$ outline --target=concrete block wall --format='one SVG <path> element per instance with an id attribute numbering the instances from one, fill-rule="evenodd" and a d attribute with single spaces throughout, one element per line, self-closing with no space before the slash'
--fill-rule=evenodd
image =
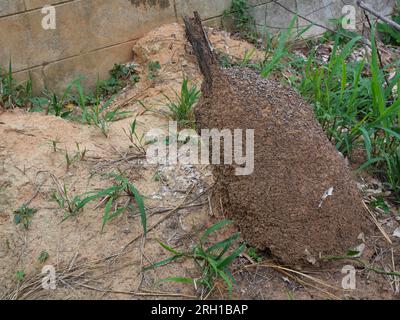
<path id="1" fill-rule="evenodd" d="M 293 12 L 297 12 L 299 17 L 296 27 L 300 29 L 311 25 L 310 21 L 322 26 L 329 27 L 335 27 L 331 19 L 339 19 L 342 15 L 342 8 L 346 5 L 353 5 L 356 9 L 358 24 L 362 23 L 363 17 L 362 10 L 357 5 L 355 0 L 281 0 L 277 1 L 273 0 L 248 0 L 252 7 L 252 14 L 255 18 L 257 28 L 260 33 L 267 32 L 273 34 L 287 28 L 293 17 Z M 397 0 L 364 0 L 364 2 L 382 14 L 390 16 Z M 306 32 L 304 36 L 311 36 L 321 34 L 327 30 L 319 26 L 314 26 Z"/>
<path id="2" fill-rule="evenodd" d="M 221 25 L 221 18 L 225 9 L 230 9 L 231 0 L 0 0 L 0 66 L 7 66 L 11 57 L 16 79 L 26 79 L 29 73 L 32 78 L 35 92 L 39 92 L 46 88 L 52 91 L 62 92 L 66 85 L 79 75 L 85 75 L 87 86 L 93 86 L 98 76 L 104 79 L 115 63 L 123 63 L 132 59 L 132 48 L 135 41 L 152 29 L 166 23 L 181 21 L 181 17 L 195 10 L 199 11 L 208 24 L 215 26 Z M 343 4 L 354 4 L 356 0 L 278 0 L 288 11 L 271 0 L 248 0 L 252 7 L 251 11 L 254 16 L 260 33 L 266 30 L 273 33 L 287 27 L 293 15 L 292 11 L 323 25 L 329 25 L 329 19 L 340 17 Z M 56 30 L 46 30 L 42 29 L 42 20 L 45 15 L 41 11 L 42 7 L 49 4 L 56 8 Z M 367 0 L 375 8 L 386 13 L 390 13 L 396 0 Z M 310 22 L 300 18 L 296 27 L 300 28 Z M 314 27 L 307 35 L 321 33 L 323 29 Z"/>
<path id="3" fill-rule="evenodd" d="M 208 1 L 186 0 L 0 0 L 0 66 L 7 66 L 11 57 L 15 79 L 25 79 L 30 73 L 34 83 L 35 92 L 39 92 L 46 87 L 50 90 L 59 92 L 63 90 L 67 84 L 79 75 L 84 75 L 88 85 L 93 86 L 98 75 L 102 78 L 106 78 L 114 63 L 123 63 L 132 59 L 132 48 L 135 41 L 150 30 L 163 24 L 179 21 L 181 16 L 198 10 L 209 24 L 218 24 L 225 9 L 230 7 L 231 0 L 214 0 Z M 56 12 L 56 30 L 43 30 L 42 25 L 42 19 L 46 16 L 41 11 L 43 7 L 48 4 L 54 5 Z"/>

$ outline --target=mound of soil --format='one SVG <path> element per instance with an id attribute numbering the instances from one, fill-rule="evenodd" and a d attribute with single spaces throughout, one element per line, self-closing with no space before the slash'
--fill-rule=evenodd
<path id="1" fill-rule="evenodd" d="M 240 68 L 221 69 L 216 62 L 217 58 L 210 46 L 198 15 L 196 19 L 185 19 L 187 33 L 205 78 L 202 88 L 203 96 L 196 109 L 196 119 L 199 129 L 254 129 L 255 139 L 254 153 L 255 167 L 253 174 L 246 176 L 235 176 L 235 165 L 216 165 L 213 169 L 216 181 L 215 203 L 231 218 L 238 224 L 246 241 L 251 245 L 263 250 L 268 250 L 281 261 L 290 265 L 302 265 L 316 262 L 321 256 L 344 255 L 355 246 L 360 233 L 368 231 L 369 227 L 359 193 L 343 158 L 327 138 L 314 116 L 313 109 L 293 90 L 278 83 L 261 77 L 253 70 Z M 327 190 L 333 191 L 332 195 L 327 196 Z"/>

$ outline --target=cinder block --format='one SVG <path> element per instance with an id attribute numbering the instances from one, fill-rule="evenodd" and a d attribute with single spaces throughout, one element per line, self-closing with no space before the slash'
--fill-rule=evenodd
<path id="1" fill-rule="evenodd" d="M 19 14 L 6 17 L 0 18 L 0 67 L 8 66 L 10 60 L 11 58 L 13 70 L 18 71 L 29 68 L 30 53 L 29 51 L 30 41 L 29 24 L 24 14 Z"/>
<path id="2" fill-rule="evenodd" d="M 81 76 L 84 77 L 84 87 L 94 89 L 98 75 L 100 79 L 104 79 L 108 77 L 108 73 L 113 67 L 115 63 L 125 63 L 130 61 L 133 57 L 132 48 L 134 44 L 134 40 L 129 42 L 116 46 L 103 49 L 76 57 L 52 63 L 44 67 L 44 76 L 46 87 L 51 91 L 62 93 L 69 83 Z"/>
<path id="3" fill-rule="evenodd" d="M 42 93 L 45 88 L 44 78 L 43 76 L 42 67 L 38 67 L 27 71 L 17 72 L 13 74 L 13 76 L 17 83 L 24 84 L 30 78 L 32 81 L 32 86 L 33 84 L 32 90 L 34 95 L 39 95 Z"/>
<path id="4" fill-rule="evenodd" d="M 63 0 L 25 0 L 26 9 L 29 10 L 42 8 L 47 5 L 55 5 L 60 3 L 64 3 L 67 1 Z M 73 0 L 69 0 L 69 2 L 75 1 Z"/>
<path id="5" fill-rule="evenodd" d="M 204 21 L 204 25 L 208 26 L 206 27 L 217 28 L 222 28 L 222 21 L 221 17 L 218 17 L 214 18 L 207 19 Z"/>
<path id="6" fill-rule="evenodd" d="M 358 6 L 355 0 L 304 0 L 300 1 L 297 1 L 298 11 L 300 15 L 305 16 L 310 20 L 322 26 L 333 29 L 336 27 L 332 20 L 339 19 L 343 16 L 342 10 L 345 5 L 353 5 L 356 9 L 356 23 L 361 25 L 363 17 L 363 11 Z M 364 0 L 365 3 L 384 15 L 390 15 L 393 11 L 395 0 L 384 0 L 380 1 L 370 0 Z M 327 30 L 316 25 L 304 34 L 305 37 L 321 34 Z M 299 17 L 299 26 L 302 27 L 309 25 L 311 23 Z M 376 18 L 370 15 L 372 19 Z"/>
<path id="7" fill-rule="evenodd" d="M 364 2 L 377 11 L 384 15 L 390 15 L 393 11 L 394 6 L 395 8 L 396 0 L 378 0 L 380 1 L 372 0 L 364 0 Z"/>
<path id="8" fill-rule="evenodd" d="M 125 0 L 83 0 L 63 4 L 56 7 L 56 30 L 43 30 L 42 25 L 43 14 L 38 9 L 27 14 L 30 32 L 29 50 L 30 54 L 29 65 L 35 66 L 73 57 L 102 48 L 111 46 L 131 40 L 136 39 L 152 29 L 162 24 L 174 21 L 175 17 L 173 5 L 162 7 L 158 5 L 151 6 L 145 5 L 135 5 Z"/>
<path id="9" fill-rule="evenodd" d="M 25 10 L 24 0 L 1 0 L 0 3 L 0 17 L 17 13 L 22 12 Z"/>
<path id="10" fill-rule="evenodd" d="M 230 0 L 211 0 L 207 1 L 189 0 L 176 0 L 176 5 L 178 20 L 187 15 L 192 15 L 194 11 L 198 11 L 203 19 L 215 18 L 221 16 L 225 10 L 230 9 L 232 1 Z"/>
<path id="11" fill-rule="evenodd" d="M 95 46 L 93 43 L 93 36 L 88 32 L 89 28 L 88 22 L 89 16 L 87 10 L 83 10 L 80 0 L 79 2 L 73 2 L 62 5 L 56 7 L 56 29 L 45 30 L 42 26 L 42 21 L 45 16 L 40 10 L 35 10 L 25 14 L 29 25 L 29 32 L 30 38 L 28 50 L 30 55 L 29 62 L 29 66 L 33 67 L 50 63 L 62 59 L 79 55 L 80 53 L 88 51 Z"/>
<path id="12" fill-rule="evenodd" d="M 314 26 L 305 33 L 304 32 L 303 37 L 307 37 L 324 33 L 327 30 L 324 28 L 335 28 L 335 24 L 330 20 L 340 18 L 342 10 L 344 3 L 339 4 L 338 1 L 326 0 L 305 0 L 301 1 L 297 1 L 297 7 L 299 15 L 307 18 L 309 21 L 299 17 L 299 29 L 312 25 L 310 22 L 311 21 L 321 26 Z"/>
<path id="13" fill-rule="evenodd" d="M 85 4 L 81 4 L 82 10 L 86 10 L 88 14 L 87 28 L 84 32 L 89 41 L 91 49 L 100 48 L 121 43 L 138 38 L 154 28 L 166 23 L 170 23 L 175 21 L 175 14 L 173 0 L 146 0 L 140 1 L 136 0 L 115 0 L 111 1 L 107 0 L 85 0 Z"/>
<path id="14" fill-rule="evenodd" d="M 294 16 L 290 11 L 297 12 L 296 11 L 296 5 L 295 1 L 291 0 L 285 0 L 280 2 L 283 6 L 289 9 L 289 11 L 275 3 L 269 2 L 264 5 L 258 6 L 252 9 L 252 13 L 255 18 L 258 30 L 262 33 L 267 32 L 274 34 L 285 30 L 289 27 L 290 23 Z M 294 30 L 296 30 L 296 26 L 295 24 Z"/>

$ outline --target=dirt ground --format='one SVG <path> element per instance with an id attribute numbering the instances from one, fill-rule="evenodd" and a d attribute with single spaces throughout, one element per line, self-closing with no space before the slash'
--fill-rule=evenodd
<path id="1" fill-rule="evenodd" d="M 159 244 L 158 240 L 176 248 L 189 248 L 195 244 L 199 233 L 224 217 L 209 209 L 208 192 L 213 183 L 211 168 L 203 166 L 151 166 L 136 158 L 123 129 L 143 110 L 139 100 L 148 108 L 159 111 L 165 110 L 166 101 L 164 94 L 171 97 L 179 90 L 184 74 L 199 86 L 202 80 L 196 62 L 184 37 L 183 27 L 171 23 L 153 31 L 138 41 L 134 48 L 134 61 L 142 68 L 141 82 L 119 94 L 111 109 L 123 105 L 125 111 L 132 111 L 132 117 L 113 123 L 108 138 L 103 137 L 99 129 L 56 117 L 13 110 L 0 114 L 0 296 L 4 299 L 181 299 L 205 297 L 204 292 L 189 285 L 158 282 L 163 278 L 174 276 L 199 278 L 199 272 L 190 261 L 178 261 L 163 267 L 143 272 L 142 267 L 170 256 Z M 234 299 L 398 299 L 399 284 L 391 276 L 378 274 L 350 261 L 331 263 L 320 270 L 298 272 L 277 264 L 267 255 L 263 256 L 263 262 L 257 264 L 246 253 L 231 266 L 237 280 L 234 291 Z M 58 184 L 66 187 L 71 195 L 80 195 L 90 191 L 111 186 L 112 180 L 107 174 L 118 170 L 131 180 L 145 197 L 149 226 L 155 226 L 143 241 L 139 215 L 124 215 L 107 224 L 102 234 L 101 227 L 104 208 L 92 203 L 76 216 L 63 222 L 64 212 L 52 198 Z M 389 244 L 378 230 L 371 239 L 366 239 L 365 256 L 371 257 L 371 264 L 387 271 L 395 271 L 400 264 L 399 253 L 400 239 L 391 236 L 400 223 L 393 216 L 376 215 L 393 243 Z M 224 31 L 210 30 L 210 39 L 214 46 L 229 55 L 240 59 L 252 45 L 233 39 Z M 37 262 L 41 251 L 48 251 L 49 257 L 45 264 L 57 268 L 57 290 L 44 290 L 41 285 L 43 263 Z M 152 128 L 167 128 L 168 119 L 156 111 L 138 117 L 140 131 L 145 132 Z M 14 223 L 14 211 L 28 201 L 37 210 L 27 231 Z M 357 290 L 341 290 L 343 265 L 357 266 Z M 65 152 L 74 155 L 77 143 L 88 151 L 83 161 L 77 161 L 66 171 Z M 151 61 L 160 61 L 161 69 L 155 81 L 148 80 L 146 66 Z M 360 188 L 366 191 L 379 188 L 371 177 L 360 181 Z M 210 298 L 226 298 L 226 291 L 219 283 Z M 18 270 L 26 273 L 23 281 L 15 280 Z M 233 231 L 233 226 L 220 235 L 225 237 Z M 52 143 L 58 139 L 58 151 L 54 152 Z M 263 53 L 257 52 L 252 59 L 263 58 Z"/>

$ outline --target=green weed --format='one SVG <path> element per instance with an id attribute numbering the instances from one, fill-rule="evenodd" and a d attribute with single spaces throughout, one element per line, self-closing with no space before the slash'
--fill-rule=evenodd
<path id="1" fill-rule="evenodd" d="M 189 80 L 185 77 L 182 84 L 180 93 L 175 92 L 176 97 L 175 101 L 171 100 L 168 96 L 164 95 L 167 99 L 169 103 L 167 105 L 170 111 L 172 119 L 178 122 L 179 125 L 188 126 L 192 126 L 194 122 L 193 117 L 193 108 L 199 99 L 201 94 L 195 85 L 189 87 Z"/>
<path id="2" fill-rule="evenodd" d="M 113 122 L 118 121 L 127 117 L 130 115 L 130 112 L 121 111 L 117 110 L 106 110 L 113 101 L 114 97 L 109 98 L 103 105 L 98 104 L 87 110 L 86 115 L 86 120 L 87 124 L 97 126 L 95 127 L 99 128 L 103 135 L 107 138 L 109 133 L 110 123 Z"/>
<path id="3" fill-rule="evenodd" d="M 64 221 L 69 218 L 77 215 L 86 205 L 95 200 L 99 201 L 100 200 L 102 204 L 105 204 L 104 214 L 102 220 L 102 226 L 101 230 L 103 231 L 107 223 L 113 220 L 122 214 L 129 211 L 133 211 L 137 208 L 139 212 L 143 228 L 145 235 L 147 232 L 147 217 L 143 197 L 135 186 L 126 179 L 120 175 L 112 174 L 111 176 L 115 179 L 115 184 L 110 187 L 97 191 L 92 191 L 80 196 L 74 196 L 71 201 L 65 186 L 62 194 L 54 193 L 53 198 L 59 205 L 61 208 L 66 210 L 66 214 Z M 125 200 L 122 202 L 119 200 Z"/>
<path id="4" fill-rule="evenodd" d="M 113 68 L 110 72 L 110 78 L 104 81 L 98 81 L 98 93 L 104 98 L 111 96 L 116 94 L 129 84 L 133 84 L 139 82 L 140 78 L 138 73 L 136 70 L 137 66 L 134 64 L 115 64 Z"/>
<path id="5" fill-rule="evenodd" d="M 232 18 L 234 30 L 240 34 L 244 38 L 251 42 L 257 42 L 257 36 L 255 26 L 255 20 L 250 11 L 251 8 L 247 0 L 233 0 L 231 6 L 229 10 L 225 10 L 224 15 L 225 19 L 227 17 Z"/>
<path id="6" fill-rule="evenodd" d="M 306 32 L 312 27 L 308 26 L 302 28 L 296 33 L 294 33 L 295 26 L 298 19 L 299 18 L 295 15 L 292 19 L 287 29 L 286 29 L 277 35 L 278 42 L 276 46 L 274 46 L 270 43 L 266 50 L 266 56 L 264 61 L 261 67 L 261 76 L 268 77 L 272 71 L 277 70 L 283 69 L 296 64 L 300 61 L 301 62 L 303 58 L 298 58 L 290 53 L 291 47 L 291 38 L 298 39 Z"/>
<path id="7" fill-rule="evenodd" d="M 131 112 L 126 112 L 118 110 L 107 110 L 114 100 L 114 96 L 110 97 L 105 101 L 103 102 L 99 82 L 97 85 L 96 95 L 94 98 L 90 95 L 86 94 L 82 84 L 81 79 L 78 79 L 73 82 L 72 87 L 75 91 L 74 100 L 75 104 L 79 107 L 80 113 L 80 122 L 90 125 L 93 125 L 99 129 L 105 137 L 108 137 L 110 123 L 123 119 L 129 116 Z"/>
<path id="8" fill-rule="evenodd" d="M 87 155 L 87 150 L 86 148 L 82 150 L 79 143 L 76 143 L 76 150 L 73 157 L 69 155 L 68 151 L 65 151 L 66 169 L 67 173 L 68 172 L 73 164 L 78 161 L 85 161 L 86 153 Z M 54 150 L 58 150 L 56 148 L 56 146 Z"/>
<path id="9" fill-rule="evenodd" d="M 26 275 L 24 271 L 18 270 L 20 271 L 17 271 L 15 275 L 17 280 L 18 281 L 20 282 L 24 280 Z"/>
<path id="10" fill-rule="evenodd" d="M 150 61 L 147 66 L 148 72 L 148 79 L 153 81 L 154 80 L 157 78 L 160 68 L 161 70 L 161 66 L 159 62 L 160 61 Z"/>
<path id="11" fill-rule="evenodd" d="M 389 214 L 390 212 L 390 208 L 387 203 L 382 197 L 378 197 L 377 199 L 370 202 L 370 206 L 374 208 L 378 208 L 382 210 L 385 214 Z"/>
<path id="12" fill-rule="evenodd" d="M 392 27 L 386 23 L 384 22 L 379 22 L 377 26 L 377 30 L 378 30 L 381 36 L 382 41 L 387 44 L 390 44 L 399 46 L 400 44 L 400 31 Z M 400 0 L 396 0 L 396 6 L 394 12 L 393 10 L 392 20 L 399 24 L 400 24 Z"/>
<path id="13" fill-rule="evenodd" d="M 199 240 L 198 244 L 189 252 L 183 252 L 176 250 L 161 242 L 159 242 L 164 249 L 172 253 L 171 257 L 153 264 L 144 268 L 144 270 L 149 270 L 167 265 L 179 259 L 189 259 L 193 261 L 195 265 L 201 272 L 201 276 L 197 279 L 181 277 L 174 277 L 163 279 L 160 282 L 167 282 L 188 283 L 193 285 L 197 288 L 202 285 L 208 292 L 214 291 L 216 280 L 222 280 L 227 287 L 230 297 L 232 297 L 233 286 L 235 280 L 229 268 L 231 264 L 245 249 L 245 243 L 234 249 L 232 247 L 236 240 L 240 237 L 240 233 L 236 233 L 224 240 L 212 245 L 209 244 L 209 236 L 215 233 L 223 227 L 232 223 L 232 221 L 224 220 L 217 223 L 205 231 Z"/>
<path id="14" fill-rule="evenodd" d="M 251 247 L 250 247 L 247 252 L 247 253 L 256 263 L 260 263 L 262 260 L 262 256 L 260 255 L 259 254 L 255 248 Z"/>
<path id="15" fill-rule="evenodd" d="M 50 256 L 48 252 L 46 251 L 42 251 L 39 256 L 38 258 L 38 262 L 42 264 L 44 263 L 48 260 Z"/>
<path id="16" fill-rule="evenodd" d="M 58 204 L 61 209 L 65 210 L 65 216 L 63 220 L 64 221 L 71 217 L 74 217 L 92 200 L 84 198 L 83 200 L 81 196 L 76 196 L 70 197 L 69 193 L 67 189 L 66 185 L 64 185 L 62 190 L 53 193 L 52 197 L 54 201 Z"/>
<path id="17" fill-rule="evenodd" d="M 344 155 L 351 157 L 354 148 L 362 148 L 368 160 L 358 169 L 362 170 L 370 168 L 383 179 L 387 187 L 391 189 L 398 195 L 400 191 L 400 116 L 400 99 L 393 94 L 393 88 L 399 83 L 400 75 L 397 66 L 389 66 L 381 71 L 375 40 L 375 30 L 372 30 L 372 55 L 369 61 L 349 61 L 348 58 L 351 53 L 359 44 L 361 37 L 356 37 L 341 46 L 340 35 L 336 36 L 333 52 L 328 65 L 322 65 L 315 59 L 315 55 L 311 53 L 307 61 L 300 68 L 300 81 L 295 85 L 301 94 L 314 106 L 317 118 L 331 140 Z M 388 67 L 396 67 L 397 71 L 395 76 L 389 81 L 389 85 L 385 86 L 385 73 Z"/>
<path id="18" fill-rule="evenodd" d="M 0 105 L 6 108 L 25 107 L 32 112 L 43 112 L 67 119 L 78 120 L 86 124 L 92 124 L 99 128 L 106 137 L 108 134 L 109 123 L 126 117 L 128 113 L 119 111 L 107 111 L 106 109 L 111 103 L 114 95 L 123 89 L 126 85 L 138 82 L 140 79 L 135 64 L 130 64 L 126 65 L 116 64 L 110 72 L 110 78 L 104 81 L 97 80 L 96 90 L 92 92 L 85 92 L 82 82 L 83 78 L 79 77 L 72 81 L 67 87 L 61 95 L 56 94 L 48 91 L 44 91 L 42 96 L 32 97 L 32 82 L 30 78 L 23 83 L 17 84 L 13 77 L 11 61 L 7 70 L 0 69 Z M 155 64 L 150 67 L 155 69 L 153 71 L 156 75 L 157 64 Z"/>
<path id="19" fill-rule="evenodd" d="M 36 209 L 30 208 L 25 204 L 15 211 L 14 212 L 14 221 L 18 226 L 18 224 L 22 224 L 25 229 L 28 230 L 31 223 L 31 220 L 33 216 L 37 211 Z"/>
<path id="20" fill-rule="evenodd" d="M 133 147 L 139 154 L 145 155 L 146 153 L 146 149 L 145 147 L 150 143 L 145 139 L 145 135 L 144 133 L 140 135 L 137 132 L 137 125 L 138 123 L 136 118 L 130 125 L 128 130 L 123 129 L 124 132 L 126 136 L 127 136 Z"/>
<path id="21" fill-rule="evenodd" d="M 31 78 L 21 83 L 16 83 L 16 82 L 13 76 L 12 64 L 10 59 L 9 65 L 7 70 L 0 68 L 0 107 L 9 108 L 21 107 L 25 107 L 29 105 L 32 97 L 32 82 Z"/>

